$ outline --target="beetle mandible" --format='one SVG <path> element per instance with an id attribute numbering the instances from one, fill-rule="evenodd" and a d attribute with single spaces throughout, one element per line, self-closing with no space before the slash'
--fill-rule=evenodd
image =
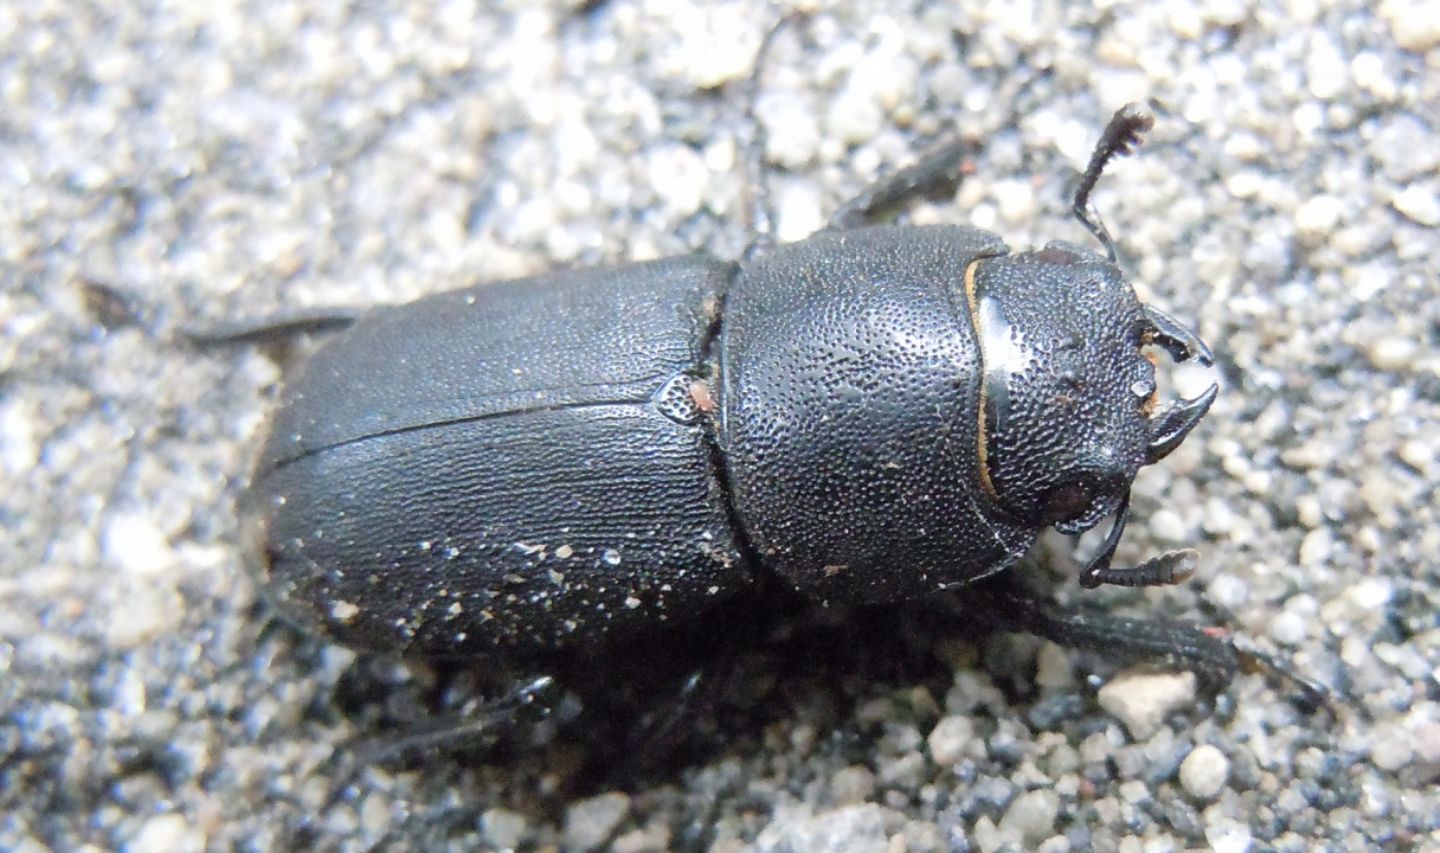
<path id="1" fill-rule="evenodd" d="M 1174 583 L 1194 570 L 1194 551 L 1166 553 L 1131 569 L 1110 566 L 1128 516 L 1131 480 L 1177 447 L 1206 413 L 1219 389 L 1161 404 L 1147 346 L 1159 346 L 1177 361 L 1211 362 L 1200 337 L 1156 307 L 1141 303 L 1117 264 L 1114 244 L 1088 199 L 1110 158 L 1131 151 L 1154 119 L 1133 104 L 1114 113 L 1072 198 L 1073 215 L 1099 240 L 1104 255 L 1062 242 L 1015 254 L 992 233 L 969 227 L 873 224 L 880 214 L 958 175 L 965 147 L 955 142 L 881 180 L 839 210 L 825 230 L 778 248 L 761 237 L 741 262 L 699 255 L 556 273 L 453 291 L 367 313 L 327 342 L 287 381 L 242 506 L 267 594 L 287 617 L 351 646 L 431 657 L 498 656 L 512 660 L 621 642 L 703 618 L 711 609 L 777 581 L 822 604 L 895 602 L 955 589 L 980 601 L 990 619 L 1066 643 L 1180 659 L 1220 681 L 1234 673 L 1237 650 L 1195 628 L 1073 619 L 1007 586 L 976 583 L 1013 567 L 1047 526 L 1073 535 L 1111 519 L 1109 535 L 1081 575 L 1082 585 Z"/>

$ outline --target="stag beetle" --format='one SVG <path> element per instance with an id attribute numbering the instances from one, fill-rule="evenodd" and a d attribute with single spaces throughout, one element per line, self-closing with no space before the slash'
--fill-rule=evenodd
<path id="1" fill-rule="evenodd" d="M 1168 658 L 1223 686 L 1247 657 L 1229 640 L 1187 626 L 1081 616 L 1051 606 L 1003 580 L 1045 527 L 1076 535 L 1111 518 L 1108 536 L 1079 577 L 1083 586 L 1168 584 L 1188 578 L 1198 558 L 1192 549 L 1164 554 L 1129 569 L 1110 565 L 1128 518 L 1131 483 L 1141 467 L 1159 462 L 1185 440 L 1216 399 L 1217 385 L 1194 398 L 1159 402 L 1152 344 L 1178 360 L 1211 364 L 1211 351 L 1196 334 L 1158 308 L 1141 303 L 1117 264 L 1115 244 L 1088 200 L 1110 158 L 1130 152 L 1154 120 L 1146 108 L 1128 104 L 1107 125 L 1073 196 L 1072 214 L 1099 241 L 1103 255 L 1061 242 L 1014 254 L 992 233 L 968 227 L 874 224 L 881 214 L 959 175 L 965 145 L 950 144 L 881 180 L 840 209 L 826 229 L 800 242 L 775 247 L 764 229 L 740 262 L 700 255 L 560 272 L 443 293 L 403 305 L 319 319 L 343 328 L 287 381 L 242 505 L 262 584 L 283 615 L 347 645 L 432 658 L 486 658 L 508 662 L 644 639 L 780 585 L 823 605 L 906 601 L 952 589 L 998 625 L 1128 656 Z"/>

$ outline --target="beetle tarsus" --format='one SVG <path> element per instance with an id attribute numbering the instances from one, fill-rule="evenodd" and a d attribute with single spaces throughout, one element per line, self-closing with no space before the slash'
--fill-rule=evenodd
<path id="1" fill-rule="evenodd" d="M 1089 589 L 1104 584 L 1128 587 L 1144 587 L 1173 585 L 1187 581 L 1193 576 L 1199 560 L 1199 553 L 1191 548 L 1163 554 L 1133 567 L 1117 568 L 1107 566 L 1089 568 L 1081 578 L 1081 585 Z"/>
<path id="2" fill-rule="evenodd" d="M 1140 104 L 1130 103 L 1120 108 L 1111 118 L 1094 150 L 1073 198 L 1072 211 L 1077 220 L 1105 247 L 1110 263 L 1118 261 L 1115 245 L 1100 216 L 1090 209 L 1089 197 L 1109 161 L 1115 156 L 1129 154 L 1141 143 L 1143 133 L 1153 127 L 1154 115 Z"/>
<path id="3" fill-rule="evenodd" d="M 1339 719 L 1334 693 L 1324 685 L 1302 675 L 1287 661 L 1282 660 L 1275 655 L 1258 648 L 1251 642 L 1228 631 L 1209 632 L 1213 636 L 1220 636 L 1236 650 L 1242 668 L 1248 672 L 1261 674 L 1273 680 L 1289 684 L 1298 691 L 1300 701 L 1310 709 L 1323 711 L 1333 720 Z"/>

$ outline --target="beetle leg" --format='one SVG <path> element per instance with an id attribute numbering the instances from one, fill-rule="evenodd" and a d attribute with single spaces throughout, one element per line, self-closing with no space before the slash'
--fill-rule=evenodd
<path id="1" fill-rule="evenodd" d="M 1225 688 L 1240 671 L 1257 672 L 1291 685 L 1310 709 L 1322 709 L 1332 716 L 1336 715 L 1330 689 L 1296 673 L 1292 667 L 1224 630 L 1153 620 L 1132 619 L 1093 611 L 1064 610 L 1024 589 L 1014 576 L 1007 572 L 967 587 L 966 605 L 974 603 L 974 611 L 1000 630 L 1029 633 L 1065 647 L 1091 651 L 1136 662 L 1152 660 L 1194 672 L 1206 692 L 1214 694 Z"/>
<path id="2" fill-rule="evenodd" d="M 543 676 L 515 683 L 501 698 L 485 703 L 463 718 L 450 718 L 438 720 L 426 730 L 410 732 L 401 737 L 370 739 L 337 747 L 334 755 L 340 755 L 343 763 L 322 811 L 326 811 L 346 796 L 365 768 L 411 756 L 424 756 L 450 749 L 482 743 L 492 743 L 520 725 L 537 723 L 552 713 L 560 698 L 560 687 L 553 677 Z"/>
<path id="3" fill-rule="evenodd" d="M 623 784 L 648 778 L 674 759 L 694 736 L 696 722 L 711 715 L 716 708 L 735 669 L 740 643 L 724 642 L 716 660 L 709 661 L 692 672 L 681 682 L 671 701 L 658 704 L 657 710 L 637 723 L 625 738 L 626 746 L 618 766 L 606 773 L 608 784 Z"/>
<path id="4" fill-rule="evenodd" d="M 1097 652 L 1134 661 L 1160 661 L 1195 672 L 1208 692 L 1215 693 L 1225 688 L 1242 668 L 1235 645 L 1193 626 L 1150 620 L 1131 619 L 1100 612 L 1064 610 L 1022 589 L 1017 579 L 1003 574 L 967 588 L 967 596 L 974 592 L 975 610 L 999 629 L 1033 634 L 1065 647 Z"/>
<path id="5" fill-rule="evenodd" d="M 917 197 L 930 195 L 954 188 L 963 177 L 966 167 L 965 155 L 974 147 L 962 138 L 956 137 L 942 144 L 911 165 L 879 178 L 854 198 L 840 207 L 831 218 L 828 227 L 833 230 L 843 230 L 870 224 L 883 214 Z"/>
<path id="6" fill-rule="evenodd" d="M 757 107 L 763 70 L 774 41 L 783 30 L 809 17 L 804 11 L 796 10 L 784 16 L 764 37 L 758 50 L 746 87 L 746 120 L 750 130 L 750 137 L 746 150 L 746 199 L 750 223 L 751 239 L 743 254 L 744 260 L 750 260 L 774 247 L 776 241 L 775 230 L 776 217 L 765 162 L 768 135 L 763 122 L 758 118 Z"/>
<path id="7" fill-rule="evenodd" d="M 224 321 L 207 327 L 183 329 L 180 334 L 193 345 L 202 348 L 233 345 L 285 343 L 299 335 L 343 330 L 354 324 L 365 311 L 358 308 L 326 308 L 290 310 L 266 317 L 239 321 Z"/>

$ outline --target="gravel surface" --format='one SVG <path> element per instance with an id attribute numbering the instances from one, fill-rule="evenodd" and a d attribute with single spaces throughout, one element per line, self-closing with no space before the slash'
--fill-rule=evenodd
<path id="1" fill-rule="evenodd" d="M 782 239 L 805 237 L 851 192 L 957 127 L 975 143 L 974 172 L 952 201 L 917 208 L 913 220 L 975 223 L 1020 247 L 1086 236 L 1065 214 L 1064 190 L 1113 108 L 1152 97 L 1162 108 L 1143 155 L 1118 162 L 1096 196 L 1142 297 L 1195 325 L 1217 350 L 1221 398 L 1187 445 L 1139 478 L 1124 559 L 1193 544 L 1205 559 L 1190 585 L 1146 594 L 1077 590 L 1069 541 L 1048 536 L 1029 568 L 1071 600 L 1224 624 L 1337 690 L 1338 720 L 1307 712 L 1281 683 L 1247 674 L 1211 704 L 1184 674 L 1116 670 L 1103 661 L 1015 638 L 978 639 L 957 628 L 871 630 L 901 665 L 831 642 L 755 654 L 742 721 L 720 727 L 720 742 L 672 774 L 625 787 L 572 784 L 583 731 L 507 757 L 464 751 L 363 768 L 348 787 L 333 761 L 433 690 L 436 673 L 327 646 L 274 623 L 242 566 L 234 504 L 283 369 L 273 354 L 246 347 L 198 351 L 176 340 L 177 328 L 293 307 L 374 304 L 550 268 L 705 250 L 732 257 L 745 245 L 743 83 L 759 39 L 782 11 L 766 3 L 627 0 L 593 3 L 112 3 L 43 0 L 0 5 L 0 752 L 0 849 L 432 848 L 874 850 L 1440 849 L 1440 589 L 1435 488 L 1440 479 L 1440 5 L 1415 0 L 1060 4 L 841 2 L 778 42 L 761 90 Z M 1170 384 L 1192 394 L 1209 376 L 1172 370 Z"/>

